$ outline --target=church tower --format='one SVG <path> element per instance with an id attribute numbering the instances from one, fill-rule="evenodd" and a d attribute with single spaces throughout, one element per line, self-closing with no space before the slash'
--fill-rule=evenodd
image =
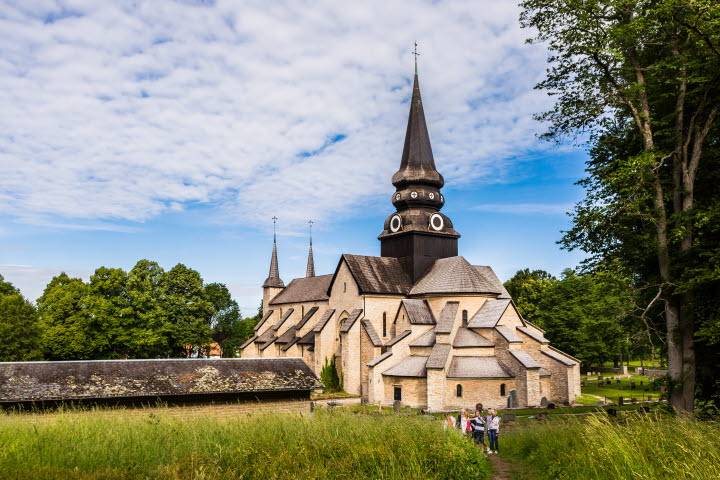
<path id="1" fill-rule="evenodd" d="M 312 244 L 312 220 L 308 222 L 310 229 L 310 238 L 308 258 L 306 270 L 306 278 L 314 277 L 315 273 L 313 253 Z"/>
<path id="2" fill-rule="evenodd" d="M 279 271 L 277 255 L 276 235 L 274 230 L 273 241 L 273 246 L 269 274 L 263 285 L 263 311 L 267 312 L 269 308 L 269 303 L 279 292 L 283 290 L 285 286 L 283 281 L 279 278 Z M 273 218 L 275 229 L 275 224 L 276 218 Z"/>
<path id="3" fill-rule="evenodd" d="M 377 237 L 381 242 L 381 256 L 399 258 L 412 278 L 413 282 L 417 281 L 437 259 L 459 255 L 457 241 L 460 236 L 453 228 L 452 221 L 439 211 L 444 204 L 444 198 L 440 190 L 444 184 L 443 176 L 436 170 L 423 109 L 416 66 L 411 104 L 404 146 L 399 170 L 393 175 L 392 182 L 396 189 L 391 201 L 397 210 L 385 220 L 383 232 Z"/>

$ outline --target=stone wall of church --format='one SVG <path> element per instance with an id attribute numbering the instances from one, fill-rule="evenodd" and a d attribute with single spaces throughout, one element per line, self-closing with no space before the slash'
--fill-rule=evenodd
<path id="1" fill-rule="evenodd" d="M 529 406 L 528 389 L 528 370 L 516 359 L 509 352 L 510 345 L 505 338 L 494 330 L 495 352 L 501 364 L 511 371 L 515 378 L 511 383 L 516 391 L 518 403 L 516 406 Z"/>
<path id="2" fill-rule="evenodd" d="M 445 410 L 445 399 L 446 379 L 444 370 L 436 369 L 427 370 L 427 406 L 430 411 L 436 412 Z"/>
<path id="3" fill-rule="evenodd" d="M 342 370 L 344 390 L 348 393 L 357 395 L 361 395 L 361 346 L 360 344 L 361 324 L 359 318 L 347 333 L 342 334 Z"/>
<path id="4" fill-rule="evenodd" d="M 543 386 L 543 395 L 547 398 L 549 402 L 560 403 L 574 400 L 574 388 L 571 396 L 569 394 L 568 387 L 573 385 L 569 381 L 572 375 L 572 367 L 568 367 L 560 362 L 549 357 L 543 354 L 539 352 L 530 352 L 542 367 L 551 372 L 552 376 L 552 381 L 547 384 L 547 390 Z"/>
<path id="5" fill-rule="evenodd" d="M 384 377 L 384 395 L 385 401 L 381 403 L 388 405 L 392 405 L 394 400 L 394 391 L 395 387 L 400 387 L 402 393 L 401 406 L 409 406 L 413 408 L 427 408 L 427 382 L 425 378 L 395 377 Z"/>
<path id="6" fill-rule="evenodd" d="M 370 400 L 369 387 L 370 389 L 369 368 L 366 364 L 381 354 L 381 347 L 375 347 L 369 337 L 366 331 L 361 324 L 360 341 L 360 345 L 361 353 L 360 357 L 361 379 L 361 394 L 366 400 Z"/>
<path id="7" fill-rule="evenodd" d="M 448 378 L 445 390 L 445 410 L 459 410 L 463 408 L 473 411 L 476 403 L 482 403 L 485 408 L 497 408 L 495 409 L 507 408 L 507 399 L 514 382 L 510 379 L 454 379 Z M 457 397 L 457 385 L 462 385 L 462 397 Z M 502 383 L 506 386 L 505 391 L 506 395 L 501 395 L 501 387 Z"/>
<path id="8" fill-rule="evenodd" d="M 402 297 L 398 296 L 374 295 L 365 295 L 364 302 L 364 318 L 370 320 L 377 333 L 384 343 L 392 338 L 391 332 L 394 319 L 398 311 Z M 385 314 L 386 322 L 386 329 L 384 337 L 383 335 L 383 314 Z"/>

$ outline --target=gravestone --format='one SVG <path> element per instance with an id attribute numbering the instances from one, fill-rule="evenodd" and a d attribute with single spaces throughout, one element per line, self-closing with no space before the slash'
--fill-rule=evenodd
<path id="1" fill-rule="evenodd" d="M 663 385 L 661 386 L 660 387 L 660 395 L 662 395 L 666 394 L 666 387 L 667 386 Z"/>
<path id="2" fill-rule="evenodd" d="M 618 388 L 619 390 L 623 391 L 626 389 L 624 388 L 626 387 L 622 386 Z"/>
<path id="3" fill-rule="evenodd" d="M 540 404 L 541 407 L 547 407 L 548 403 L 548 401 L 546 397 L 542 397 Z"/>
<path id="4" fill-rule="evenodd" d="M 621 382 L 620 379 L 617 379 L 616 382 L 618 384 L 622 383 Z"/>
<path id="5" fill-rule="evenodd" d="M 361 406 L 364 411 L 366 410 L 367 404 L 367 399 L 365 397 L 361 397 Z"/>
<path id="6" fill-rule="evenodd" d="M 411 413 L 411 408 L 410 406 L 406 406 L 405 408 L 405 412 L 407 413 Z"/>
<path id="7" fill-rule="evenodd" d="M 507 404 L 508 408 L 516 408 L 518 404 L 517 399 L 517 393 L 515 389 L 511 389 L 509 393 L 508 398 Z"/>
<path id="8" fill-rule="evenodd" d="M 617 401 L 618 406 L 623 406 L 624 404 L 624 398 L 622 397 L 618 397 L 618 403 Z"/>
<path id="9" fill-rule="evenodd" d="M 585 386 L 585 382 L 583 381 L 581 381 L 581 387 L 584 387 Z"/>
<path id="10" fill-rule="evenodd" d="M 610 385 L 612 383 L 611 380 L 612 379 L 607 379 L 606 382 L 607 385 Z"/>
<path id="11" fill-rule="evenodd" d="M 616 417 L 617 415 L 617 410 L 613 408 L 610 408 L 606 410 L 607 414 L 610 416 Z"/>
<path id="12" fill-rule="evenodd" d="M 603 376 L 602 375 L 598 375 L 597 379 L 599 380 L 603 380 Z"/>
<path id="13" fill-rule="evenodd" d="M 631 379 L 630 386 L 630 388 L 634 390 L 636 387 L 636 383 L 634 379 Z"/>
<path id="14" fill-rule="evenodd" d="M 310 412 L 313 412 L 314 411 L 315 405 L 313 401 L 311 401 L 309 407 L 310 405 Z"/>
<path id="15" fill-rule="evenodd" d="M 652 402 L 653 400 L 653 399 L 652 395 L 648 395 L 647 398 L 648 402 Z"/>
<path id="16" fill-rule="evenodd" d="M 631 403 L 635 404 L 636 402 L 637 404 L 637 400 L 636 398 L 632 398 L 631 401 Z"/>
<path id="17" fill-rule="evenodd" d="M 601 381 L 600 380 L 597 384 L 598 387 L 603 387 L 604 385 L 605 384 Z"/>
<path id="18" fill-rule="evenodd" d="M 393 402 L 393 407 L 394 413 L 399 413 L 401 408 L 401 402 L 398 400 L 397 400 Z"/>
<path id="19" fill-rule="evenodd" d="M 552 410 L 554 410 L 556 407 L 554 403 L 548 403 L 547 408 L 547 409 Z"/>
<path id="20" fill-rule="evenodd" d="M 644 385 L 644 381 L 640 381 L 640 386 L 643 386 Z"/>
<path id="21" fill-rule="evenodd" d="M 502 422 L 505 423 L 515 422 L 516 420 L 516 415 L 512 413 L 504 413 L 501 417 Z"/>
<path id="22" fill-rule="evenodd" d="M 597 403 L 596 401 L 596 406 L 600 407 L 604 405 L 604 402 L 600 401 L 598 401 Z"/>

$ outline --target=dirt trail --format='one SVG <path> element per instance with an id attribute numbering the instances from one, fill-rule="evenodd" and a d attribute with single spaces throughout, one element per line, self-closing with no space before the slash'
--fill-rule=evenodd
<path id="1" fill-rule="evenodd" d="M 492 480 L 534 480 L 536 477 L 524 466 L 505 457 L 498 454 L 491 454 L 487 456 L 493 467 L 493 473 Z"/>

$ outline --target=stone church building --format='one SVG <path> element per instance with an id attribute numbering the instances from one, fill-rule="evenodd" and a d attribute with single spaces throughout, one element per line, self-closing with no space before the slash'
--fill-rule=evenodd
<path id="1" fill-rule="evenodd" d="M 388 405 L 398 399 L 404 405 L 440 411 L 472 406 L 479 402 L 497 408 L 539 406 L 545 402 L 570 403 L 580 392 L 579 360 L 552 347 L 540 328 L 523 319 L 503 285 L 490 267 L 473 265 L 457 253 L 459 235 L 449 218 L 441 212 L 445 200 L 441 190 L 445 181 L 435 167 L 416 72 L 404 146 L 399 170 L 391 178 L 396 190 L 391 199 L 396 211 L 385 220 L 380 239 L 380 256 L 342 255 L 333 274 L 315 276 L 311 242 L 306 277 L 294 279 L 287 285 L 280 279 L 275 240 L 268 279 L 263 284 L 263 318 L 255 328 L 255 335 L 242 346 L 243 358 L 301 357 L 319 376 L 324 363 L 334 356 L 347 393 L 362 395 L 369 403 Z"/>

